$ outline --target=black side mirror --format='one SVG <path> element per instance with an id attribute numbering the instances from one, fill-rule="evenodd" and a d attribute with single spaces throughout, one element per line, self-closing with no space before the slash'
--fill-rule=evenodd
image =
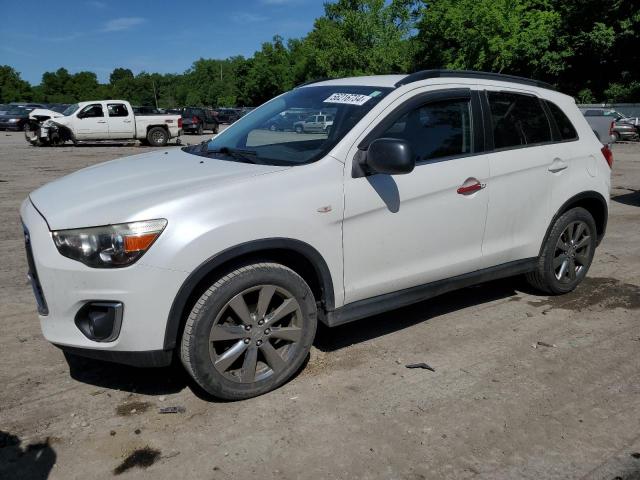
<path id="1" fill-rule="evenodd" d="M 392 138 L 380 138 L 375 140 L 369 145 L 367 150 L 359 153 L 355 160 L 353 172 L 353 177 L 359 177 L 374 174 L 386 174 L 393 175 L 411 173 L 415 167 L 415 158 L 409 143 L 403 140 Z"/>

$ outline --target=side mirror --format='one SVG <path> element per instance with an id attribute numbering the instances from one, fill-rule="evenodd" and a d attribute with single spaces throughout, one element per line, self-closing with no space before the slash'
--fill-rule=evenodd
<path id="1" fill-rule="evenodd" d="M 369 174 L 386 174 L 393 175 L 411 173 L 415 167 L 415 158 L 409 143 L 403 140 L 392 138 L 380 138 L 373 141 L 369 146 L 366 152 L 364 152 L 359 162 L 360 169 L 363 170 L 364 175 L 356 175 L 361 176 Z"/>

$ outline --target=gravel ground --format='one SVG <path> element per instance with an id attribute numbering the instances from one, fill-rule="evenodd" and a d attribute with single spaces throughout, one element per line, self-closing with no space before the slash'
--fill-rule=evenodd
<path id="1" fill-rule="evenodd" d="M 41 338 L 32 294 L 25 280 L 26 267 L 17 208 L 29 192 L 44 183 L 88 165 L 147 150 L 136 146 L 97 146 L 37 148 L 27 146 L 21 134 L 0 132 L 0 375 L 0 478 L 102 479 L 111 477 L 245 479 L 255 475 L 263 479 L 378 478 L 401 479 L 485 478 L 490 479 L 534 478 L 639 479 L 640 471 L 640 144 L 616 144 L 608 234 L 597 252 L 588 279 L 573 294 L 552 298 L 538 295 L 514 279 L 486 284 L 331 330 L 322 330 L 305 369 L 292 381 L 273 393 L 247 401 L 228 403 L 212 401 L 194 387 L 180 368 L 144 370 L 86 360 L 67 361 L 61 352 Z M 426 362 L 436 370 L 405 369 L 405 363 Z M 183 406 L 183 413 L 159 414 L 160 407 Z M 197 143 L 199 137 L 187 136 L 182 141 Z"/>

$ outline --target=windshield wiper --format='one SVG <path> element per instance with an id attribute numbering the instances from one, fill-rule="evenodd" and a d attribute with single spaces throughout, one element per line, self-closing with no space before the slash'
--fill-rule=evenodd
<path id="1" fill-rule="evenodd" d="M 246 163 L 259 163 L 256 161 L 257 157 L 257 152 L 252 150 L 238 149 L 239 148 L 220 147 L 222 148 L 211 150 L 207 149 L 202 151 L 202 154 L 206 155 L 213 154 L 222 154 L 230 156 L 238 160 L 242 161 Z"/>

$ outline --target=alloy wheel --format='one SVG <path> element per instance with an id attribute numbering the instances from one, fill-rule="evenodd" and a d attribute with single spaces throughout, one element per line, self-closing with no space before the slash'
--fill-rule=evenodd
<path id="1" fill-rule="evenodd" d="M 591 231 L 589 225 L 582 221 L 570 222 L 557 240 L 553 263 L 555 278 L 563 284 L 567 284 L 573 282 L 582 271 L 588 268 L 591 256 Z"/>
<path id="2" fill-rule="evenodd" d="M 295 297 L 286 289 L 273 285 L 259 285 L 245 290 L 236 295 L 224 305 L 214 322 L 209 335 L 209 350 L 210 358 L 216 370 L 230 380 L 241 383 L 253 383 L 267 378 L 282 371 L 294 356 L 302 337 L 303 318 L 301 308 Z"/>

